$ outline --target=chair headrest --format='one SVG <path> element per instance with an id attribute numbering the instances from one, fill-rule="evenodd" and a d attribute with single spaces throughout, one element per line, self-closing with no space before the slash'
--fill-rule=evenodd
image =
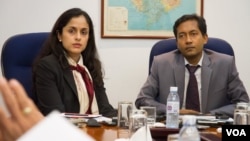
<path id="1" fill-rule="evenodd" d="M 6 40 L 3 46 L 1 56 L 1 64 L 3 76 L 4 76 L 8 79 L 14 78 L 18 80 L 24 87 L 27 92 L 31 98 L 33 98 L 32 89 L 32 67 L 33 61 L 37 55 L 46 39 L 48 38 L 49 32 L 42 32 L 38 33 L 30 33 L 20 34 L 12 36 Z"/>

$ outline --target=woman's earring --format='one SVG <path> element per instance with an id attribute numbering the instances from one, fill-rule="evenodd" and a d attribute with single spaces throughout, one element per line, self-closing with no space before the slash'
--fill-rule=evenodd
<path id="1" fill-rule="evenodd" d="M 59 38 L 59 42 L 62 42 L 61 38 L 60 40 Z"/>

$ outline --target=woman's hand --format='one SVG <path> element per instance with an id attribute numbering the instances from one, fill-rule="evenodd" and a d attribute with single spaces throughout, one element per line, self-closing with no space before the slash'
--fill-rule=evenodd
<path id="1" fill-rule="evenodd" d="M 14 141 L 17 139 L 36 124 L 37 123 L 44 118 L 44 117 L 37 108 L 33 102 L 27 95 L 27 94 L 24 89 L 18 81 L 13 79 L 9 81 L 8 81 L 4 78 L 0 78 L 0 91 L 2 95 L 3 100 L 9 112 L 9 115 L 3 111 L 2 107 L 0 107 L 0 141 Z"/>

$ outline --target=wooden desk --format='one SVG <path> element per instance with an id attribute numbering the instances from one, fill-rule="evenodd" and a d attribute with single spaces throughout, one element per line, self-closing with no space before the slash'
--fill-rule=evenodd
<path id="1" fill-rule="evenodd" d="M 80 128 L 89 135 L 93 137 L 96 141 L 113 141 L 118 138 L 119 134 L 118 135 L 119 128 L 115 126 L 114 127 L 102 125 L 101 127 L 88 127 L 85 125 L 84 125 Z M 216 132 L 216 128 L 210 128 L 200 131 L 202 134 L 202 135 L 206 134 L 205 135 L 209 133 L 213 135 L 217 138 L 218 136 L 221 141 L 221 134 Z M 163 130 L 158 132 L 162 135 L 164 135 L 163 133 L 165 132 L 165 138 L 158 138 L 153 140 L 156 141 L 166 141 L 166 130 Z M 123 137 L 129 137 L 129 135 L 130 134 L 127 133 L 123 134 Z M 171 132 L 172 133 L 178 133 L 178 131 L 179 130 Z M 206 141 L 204 137 L 202 140 L 202 141 Z M 151 133 L 153 137 L 152 131 L 154 130 L 152 128 Z M 159 127 L 158 129 L 154 128 L 154 129 L 159 130 Z"/>
<path id="2" fill-rule="evenodd" d="M 111 127 L 113 126 L 107 126 L 103 125 L 100 127 L 87 127 L 85 124 L 81 129 L 87 133 L 87 134 L 91 136 L 97 141 L 113 141 L 118 138 L 118 130 L 119 128 L 115 126 Z M 125 138 L 125 136 L 129 137 L 129 134 L 125 134 L 127 135 L 124 135 Z"/>

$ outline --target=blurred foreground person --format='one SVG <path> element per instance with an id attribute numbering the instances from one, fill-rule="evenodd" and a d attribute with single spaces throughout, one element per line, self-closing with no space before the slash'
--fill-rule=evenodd
<path id="1" fill-rule="evenodd" d="M 0 106 L 0 141 L 15 141 L 22 135 L 31 128 L 44 118 L 44 117 L 37 108 L 33 102 L 27 95 L 24 89 L 21 85 L 17 80 L 12 79 L 8 81 L 7 82 L 5 78 L 0 78 L 0 92 L 2 96 L 2 98 L 5 103 L 6 107 L 8 110 L 9 114 L 4 111 L 2 106 L 1 108 Z"/>

